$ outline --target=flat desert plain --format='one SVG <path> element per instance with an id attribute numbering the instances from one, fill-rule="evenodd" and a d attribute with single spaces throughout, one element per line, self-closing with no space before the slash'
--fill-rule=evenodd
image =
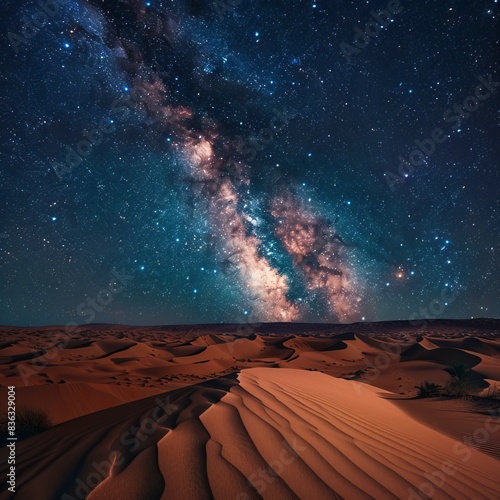
<path id="1" fill-rule="evenodd" d="M 440 320 L 412 327 L 408 322 L 367 323 L 346 325 L 295 324 L 160 326 L 85 325 L 69 337 L 63 327 L 0 328 L 0 386 L 1 413 L 7 412 L 8 387 L 15 386 L 18 433 L 27 426 L 25 409 L 50 421 L 16 442 L 15 494 L 6 488 L 9 451 L 3 434 L 0 461 L 2 481 L 1 497 L 31 500 L 58 499 L 124 500 L 273 499 L 500 499 L 500 320 L 481 319 L 464 321 Z"/>

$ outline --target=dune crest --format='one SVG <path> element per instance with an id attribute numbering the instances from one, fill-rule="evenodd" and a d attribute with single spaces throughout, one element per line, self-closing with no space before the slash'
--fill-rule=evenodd
<path id="1" fill-rule="evenodd" d="M 131 500 L 154 498 L 191 500 L 198 499 L 311 498 L 417 498 L 418 488 L 434 488 L 433 499 L 472 498 L 499 498 L 500 486 L 496 479 L 499 461 L 476 450 L 469 448 L 413 419 L 385 397 L 388 392 L 356 382 L 333 378 L 324 374 L 291 369 L 253 368 L 238 374 L 238 384 L 226 387 L 216 396 L 213 389 L 194 386 L 174 397 L 177 410 L 139 450 L 128 456 L 124 466 L 111 466 L 111 473 L 87 495 L 90 500 L 117 498 Z M 47 464 L 45 480 L 60 481 L 52 490 L 76 496 L 75 479 L 88 476 L 97 457 L 107 457 L 119 444 L 120 440 L 95 441 L 91 434 L 87 439 L 95 443 L 86 450 L 84 464 L 76 467 L 64 477 L 55 473 L 59 462 L 78 464 L 75 448 L 38 450 Z M 103 415 L 101 433 L 110 437 L 124 427 L 123 417 L 112 420 L 122 411 L 114 407 Z M 154 401 L 149 399 L 134 403 L 125 414 L 133 415 L 154 409 Z M 82 432 L 95 417 L 91 415 L 67 424 L 66 432 L 73 426 Z M 428 479 L 442 476 L 446 479 L 438 489 Z M 36 479 L 32 479 L 31 488 L 35 487 Z"/>
<path id="2" fill-rule="evenodd" d="M 416 386 L 426 380 L 445 386 L 450 379 L 450 366 L 459 361 L 470 367 L 474 382 L 486 394 L 500 381 L 498 329 L 492 322 L 460 322 L 460 334 L 452 322 L 444 321 L 424 333 L 401 324 L 315 325 L 264 324 L 251 334 L 238 337 L 229 325 L 201 325 L 186 327 L 126 327 L 92 325 L 65 344 L 54 341 L 55 328 L 22 333 L 19 328 L 4 332 L 0 365 L 4 394 L 7 385 L 17 385 L 16 398 L 20 407 L 29 403 L 48 413 L 56 426 L 17 443 L 17 500 L 81 499 L 102 500 L 248 499 L 399 498 L 415 500 L 430 497 L 437 499 L 463 498 L 482 499 L 500 498 L 500 487 L 495 474 L 499 469 L 500 439 L 498 416 L 489 416 L 495 396 L 466 401 L 447 398 L 416 399 Z M 6 474 L 6 448 L 0 449 L 0 474 Z M 36 364 L 28 358 L 37 352 Z M 43 352 L 52 353 L 44 362 Z"/>

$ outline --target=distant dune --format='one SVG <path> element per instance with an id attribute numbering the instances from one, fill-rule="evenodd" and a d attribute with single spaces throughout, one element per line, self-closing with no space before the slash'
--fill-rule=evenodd
<path id="1" fill-rule="evenodd" d="M 424 329 L 401 322 L 336 325 L 289 324 L 134 327 L 115 325 L 88 325 L 68 340 L 62 327 L 22 328 L 2 327 L 0 331 L 0 399 L 5 406 L 7 386 L 16 385 L 17 408 L 29 407 L 45 410 L 55 425 L 51 429 L 17 443 L 17 496 L 1 491 L 1 498 L 38 499 L 76 498 L 133 500 L 154 499 L 353 498 L 500 498 L 500 438 L 498 386 L 500 390 L 500 320 L 433 321 Z M 463 400 L 446 397 L 417 398 L 416 386 L 427 380 L 445 386 L 456 362 L 471 370 L 474 396 Z M 0 472 L 5 478 L 7 450 L 2 447 Z"/>

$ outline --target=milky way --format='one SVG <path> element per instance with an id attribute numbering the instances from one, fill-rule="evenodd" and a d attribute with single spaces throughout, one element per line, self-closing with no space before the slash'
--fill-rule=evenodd
<path id="1" fill-rule="evenodd" d="M 346 61 L 341 48 L 353 43 L 356 26 L 384 3 L 302 1 L 200 2 L 193 0 L 59 0 L 49 13 L 36 2 L 3 1 L 2 94 L 4 124 L 1 143 L 5 154 L 0 180 L 6 188 L 1 204 L 0 267 L 5 277 L 0 284 L 0 321 L 17 324 L 84 321 L 75 308 L 85 296 L 95 296 L 115 268 L 134 276 L 119 298 L 101 311 L 95 321 L 138 323 L 183 323 L 237 321 L 352 321 L 411 318 L 446 289 L 455 294 L 442 316 L 473 317 L 498 314 L 497 257 L 499 202 L 490 190 L 498 162 L 498 93 L 494 88 L 473 117 L 456 129 L 407 177 L 390 187 L 387 177 L 435 127 L 444 127 L 441 115 L 472 93 L 478 81 L 500 81 L 496 2 L 490 0 L 449 8 L 430 2 L 404 6 L 387 29 Z M 26 27 L 27 21 L 48 17 L 42 27 Z"/>
<path id="2" fill-rule="evenodd" d="M 206 199 L 205 213 L 215 240 L 219 259 L 226 261 L 235 269 L 241 288 L 247 292 L 253 314 L 263 321 L 293 321 L 301 318 L 299 307 L 287 298 L 289 287 L 287 276 L 279 272 L 261 253 L 261 240 L 250 232 L 244 212 L 238 209 L 240 202 L 237 185 L 248 185 L 249 177 L 240 174 L 242 170 L 249 171 L 230 159 L 238 152 L 229 148 L 225 156 L 218 156 L 214 150 L 214 143 L 219 137 L 216 124 L 211 120 L 209 131 L 202 126 L 196 131 L 191 127 L 195 117 L 195 111 L 187 107 L 172 104 L 168 89 L 158 74 L 145 64 L 141 52 L 136 48 L 126 47 L 122 40 L 118 39 L 114 42 L 119 66 L 127 69 L 131 83 L 131 94 L 137 97 L 138 104 L 146 109 L 148 118 L 154 120 L 156 132 L 162 137 L 169 134 L 175 138 L 171 141 L 185 171 L 199 195 Z M 307 290 L 316 292 L 324 290 L 332 320 L 345 320 L 355 316 L 355 301 L 350 297 L 353 293 L 354 283 L 345 272 L 331 266 L 330 260 L 334 258 L 337 263 L 341 263 L 343 256 L 340 252 L 332 254 L 334 247 L 331 240 L 325 242 L 317 235 L 307 240 L 307 231 L 313 228 L 315 220 L 309 220 L 298 199 L 287 207 L 281 198 L 273 204 L 280 207 L 272 209 L 272 213 L 279 218 L 275 232 L 284 244 L 298 270 L 305 273 L 308 281 Z M 152 25 L 154 34 L 164 29 L 165 23 L 162 16 L 161 22 Z M 144 19 L 145 9 L 142 3 L 137 12 L 139 21 Z M 315 255 L 313 264 L 305 265 L 304 258 Z M 227 172 L 222 169 L 229 165 L 236 168 L 236 172 Z M 308 255 L 300 255 L 301 245 Z M 231 137 L 224 142 L 231 143 Z"/>
<path id="3" fill-rule="evenodd" d="M 168 92 L 160 77 L 143 64 L 138 52 L 134 51 L 135 61 L 125 60 L 126 51 L 118 50 L 120 65 L 127 68 L 134 75 L 131 93 L 140 98 L 140 104 L 144 106 L 148 113 L 148 118 L 154 118 L 156 131 L 161 131 L 160 135 L 171 134 L 176 138 L 171 141 L 185 171 L 199 195 L 206 199 L 206 213 L 220 258 L 227 261 L 236 268 L 241 285 L 247 292 L 252 304 L 253 313 L 264 321 L 292 321 L 298 318 L 298 310 L 287 298 L 288 287 L 287 277 L 280 274 L 260 253 L 260 241 L 256 236 L 247 234 L 248 228 L 243 214 L 238 211 L 239 199 L 236 187 L 229 177 L 223 177 L 223 167 L 227 164 L 224 158 L 217 157 L 212 146 L 217 136 L 217 129 L 212 125 L 211 130 L 194 131 L 188 124 L 194 119 L 194 112 L 188 108 L 169 104 Z M 248 179 L 239 177 L 239 183 L 248 183 Z M 136 75 L 148 75 L 146 79 Z"/>
<path id="4" fill-rule="evenodd" d="M 301 199 L 289 193 L 274 198 L 271 205 L 272 213 L 276 220 L 276 227 L 275 232 L 293 259 L 294 265 L 305 277 L 307 289 L 312 292 L 323 294 L 331 316 L 340 322 L 355 319 L 360 299 L 360 291 L 346 255 L 345 245 L 341 237 L 335 232 L 335 228 L 326 220 L 322 216 L 314 215 Z"/>

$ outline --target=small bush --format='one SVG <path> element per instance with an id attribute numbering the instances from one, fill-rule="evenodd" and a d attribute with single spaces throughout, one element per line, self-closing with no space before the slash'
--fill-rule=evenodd
<path id="1" fill-rule="evenodd" d="M 418 389 L 418 397 L 424 398 L 437 396 L 441 393 L 442 387 L 438 384 L 426 381 L 425 381 L 418 386 L 414 387 Z"/>
<path id="2" fill-rule="evenodd" d="M 448 370 L 452 377 L 453 381 L 465 382 L 471 380 L 471 370 L 467 368 L 466 364 L 460 363 L 455 363 L 452 368 Z"/>
<path id="3" fill-rule="evenodd" d="M 38 434 L 51 428 L 53 424 L 47 413 L 43 409 L 25 408 L 17 410 L 15 420 L 15 435 L 19 440 Z M 7 437 L 8 427 L 8 421 L 7 414 L 5 413 L 0 416 L 0 434 L 2 437 Z"/>
<path id="4" fill-rule="evenodd" d="M 472 380 L 472 372 L 463 363 L 458 363 L 448 370 L 452 378 L 448 383 L 446 387 L 446 391 L 449 396 L 458 398 L 467 399 L 471 398 L 476 393 L 480 390 Z"/>
<path id="5" fill-rule="evenodd" d="M 453 380 L 447 383 L 445 390 L 447 395 L 454 398 L 469 399 L 479 390 L 470 382 L 458 382 Z"/>

